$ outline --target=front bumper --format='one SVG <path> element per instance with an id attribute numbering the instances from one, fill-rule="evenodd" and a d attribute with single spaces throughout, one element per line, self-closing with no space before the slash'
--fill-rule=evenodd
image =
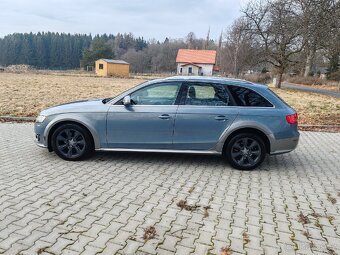
<path id="1" fill-rule="evenodd" d="M 35 141 L 36 145 L 43 148 L 47 148 L 47 144 L 46 146 L 45 144 L 41 142 L 41 138 L 39 138 L 40 134 L 36 134 L 35 137 Z"/>
<path id="2" fill-rule="evenodd" d="M 35 123 L 34 127 L 35 137 L 35 143 L 40 147 L 47 148 L 47 140 L 44 134 L 45 129 L 46 125 L 47 124 L 41 123 Z"/>

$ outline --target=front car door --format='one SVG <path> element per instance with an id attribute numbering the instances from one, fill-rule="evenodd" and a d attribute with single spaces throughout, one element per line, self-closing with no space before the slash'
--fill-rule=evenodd
<path id="1" fill-rule="evenodd" d="M 174 142 L 174 149 L 183 150 L 214 150 L 217 143 L 225 130 L 229 127 L 236 117 L 238 113 L 238 107 L 234 107 L 234 103 L 225 85 L 212 83 L 194 82 L 188 82 L 183 84 L 183 88 L 182 92 L 181 101 L 177 111 L 174 133 L 173 144 Z"/>
<path id="2" fill-rule="evenodd" d="M 131 105 L 127 106 L 123 105 L 122 100 L 111 106 L 108 112 L 107 119 L 107 142 L 109 148 L 144 149 L 171 149 L 172 145 L 173 131 L 176 112 L 178 107 L 178 103 L 177 99 L 181 86 L 181 82 L 164 82 L 160 83 L 148 85 L 135 91 L 130 94 L 131 100 Z"/>

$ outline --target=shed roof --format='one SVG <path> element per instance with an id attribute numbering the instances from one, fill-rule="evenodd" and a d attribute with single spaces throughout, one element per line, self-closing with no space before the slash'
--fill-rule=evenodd
<path id="1" fill-rule="evenodd" d="M 215 64 L 216 62 L 216 51 L 214 50 L 199 50 L 183 49 L 179 49 L 176 60 L 176 63 L 187 63 L 206 64 Z"/>
<path id="2" fill-rule="evenodd" d="M 130 64 L 125 61 L 121 60 L 106 59 L 99 59 L 102 60 L 108 63 L 121 64 Z"/>

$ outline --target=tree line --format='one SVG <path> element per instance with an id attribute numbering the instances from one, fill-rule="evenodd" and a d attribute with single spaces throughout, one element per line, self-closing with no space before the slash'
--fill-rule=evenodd
<path id="1" fill-rule="evenodd" d="M 167 38 L 161 42 L 154 39 L 147 41 L 142 37 L 136 37 L 131 33 L 125 33 L 96 35 L 76 34 L 72 35 L 63 33 L 41 32 L 43 33 L 17 33 L 8 35 L 0 39 L 0 65 L 5 66 L 19 64 L 26 64 L 31 65 L 37 68 L 60 69 L 69 69 L 82 67 L 93 66 L 96 60 L 102 58 L 109 58 L 123 59 L 130 63 L 132 72 L 172 72 L 176 70 L 176 65 L 175 61 L 178 49 L 183 48 L 201 49 L 206 48 L 217 49 L 214 41 L 209 39 L 209 43 L 202 39 L 197 39 L 193 32 L 189 33 L 186 39 L 171 39 Z"/>
<path id="2" fill-rule="evenodd" d="M 42 32 L 44 33 L 17 33 L 8 35 L 1 39 L 0 40 L 0 64 L 5 66 L 17 64 L 26 64 L 34 66 L 38 68 L 65 69 L 78 68 L 83 54 L 83 51 L 91 45 L 92 39 L 91 35 L 81 34 L 76 34 L 74 35 L 62 33 Z"/>
<path id="3" fill-rule="evenodd" d="M 168 72 L 176 72 L 176 58 L 178 50 L 182 48 L 197 49 L 217 49 L 217 46 L 214 41 L 209 38 L 209 31 L 206 39 L 197 38 L 193 32 L 190 32 L 185 39 L 173 39 L 167 38 L 163 41 L 152 39 L 146 42 L 143 37 L 134 37 L 133 33 L 112 35 L 103 35 L 94 37 L 92 42 L 89 48 L 84 50 L 83 58 L 80 64 L 84 67 L 94 65 L 94 61 L 101 58 L 113 58 L 125 60 L 130 64 L 130 71 L 136 73 L 142 73 L 149 72 L 153 73 Z"/>
<path id="4" fill-rule="evenodd" d="M 176 66 L 175 62 L 178 49 L 182 48 L 197 49 L 210 49 L 217 50 L 218 54 L 217 64 L 220 68 L 222 74 L 235 76 L 239 76 L 250 70 L 267 72 L 269 70 L 278 77 L 276 86 L 280 86 L 283 74 L 288 72 L 308 76 L 313 75 L 322 67 L 327 69 L 328 77 L 340 79 L 339 63 L 340 49 L 340 0 L 251 0 L 242 10 L 242 16 L 235 20 L 232 25 L 221 34 L 219 38 L 214 40 L 210 38 L 210 30 L 205 38 L 197 38 L 192 31 L 185 38 L 177 39 L 166 38 L 163 42 L 153 39 L 147 41 L 142 37 L 136 37 L 131 33 L 106 34 L 93 36 L 84 34 L 46 33 L 12 34 L 0 39 L 0 64 L 5 66 L 13 64 L 27 64 L 42 68 L 57 68 L 64 69 L 93 66 L 96 59 L 103 58 L 123 59 L 130 63 L 130 71 L 139 73 L 148 72 L 176 72 Z"/>

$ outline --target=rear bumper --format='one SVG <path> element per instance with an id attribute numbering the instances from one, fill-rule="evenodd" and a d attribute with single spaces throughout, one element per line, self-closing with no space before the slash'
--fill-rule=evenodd
<path id="1" fill-rule="evenodd" d="M 272 140 L 271 144 L 271 148 L 270 155 L 274 155 L 286 153 L 293 151 L 297 146 L 299 141 L 299 137 L 300 135 L 298 131 L 297 133 L 294 137 L 290 138 L 280 139 L 276 139 Z"/>

